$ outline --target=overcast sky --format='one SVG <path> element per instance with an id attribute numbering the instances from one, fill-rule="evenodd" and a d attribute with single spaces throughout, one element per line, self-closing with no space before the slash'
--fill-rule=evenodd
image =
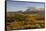
<path id="1" fill-rule="evenodd" d="M 36 3 L 30 2 L 32 3 L 24 2 L 17 2 L 7 1 L 7 11 L 16 11 L 20 10 L 24 11 L 29 7 L 41 8 L 44 8 L 44 3 L 42 2 L 38 3 L 34 2 Z"/>

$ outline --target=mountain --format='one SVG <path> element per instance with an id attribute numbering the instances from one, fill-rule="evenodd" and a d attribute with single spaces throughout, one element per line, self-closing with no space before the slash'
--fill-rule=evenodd
<path id="1" fill-rule="evenodd" d="M 45 14 L 45 10 L 44 10 L 32 9 L 34 10 L 27 9 L 27 10 L 22 13 L 31 14 L 35 14 L 36 13 L 41 14 Z"/>

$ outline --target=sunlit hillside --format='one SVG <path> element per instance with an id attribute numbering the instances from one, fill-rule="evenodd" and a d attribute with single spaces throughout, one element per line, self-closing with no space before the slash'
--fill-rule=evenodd
<path id="1" fill-rule="evenodd" d="M 44 22 L 45 24 L 45 19 L 43 15 L 39 14 L 35 13 L 37 14 L 28 14 L 16 13 L 7 13 L 6 21 L 7 29 L 15 30 L 13 29 L 17 30 L 15 29 L 35 29 L 44 28 L 45 27 L 44 24 L 45 26 Z"/>

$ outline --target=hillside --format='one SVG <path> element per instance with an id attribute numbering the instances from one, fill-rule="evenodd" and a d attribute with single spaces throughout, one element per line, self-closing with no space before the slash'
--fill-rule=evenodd
<path id="1" fill-rule="evenodd" d="M 11 13 L 7 13 L 6 20 L 7 30 L 12 29 L 10 30 L 14 30 L 19 29 L 17 30 L 22 29 L 35 29 L 44 28 L 45 26 L 44 25 L 45 21 L 45 17 L 43 15 L 39 14 L 35 13 L 37 14 L 27 14 L 17 13 L 13 12 L 15 13 L 9 12 Z"/>

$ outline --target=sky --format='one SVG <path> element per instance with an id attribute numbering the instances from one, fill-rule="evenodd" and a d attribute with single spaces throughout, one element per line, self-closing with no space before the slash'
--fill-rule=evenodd
<path id="1" fill-rule="evenodd" d="M 37 3 L 35 2 L 23 2 L 11 1 L 7 1 L 7 11 L 13 11 L 13 12 L 21 10 L 24 11 L 29 8 L 35 7 L 36 8 L 44 8 L 44 3 L 42 2 Z"/>

